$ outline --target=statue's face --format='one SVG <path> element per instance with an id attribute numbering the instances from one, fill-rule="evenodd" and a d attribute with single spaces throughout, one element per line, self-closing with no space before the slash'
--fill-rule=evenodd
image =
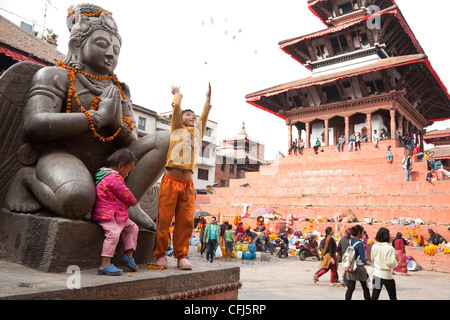
<path id="1" fill-rule="evenodd" d="M 113 73 L 117 65 L 120 52 L 120 42 L 118 38 L 107 31 L 103 30 L 96 30 L 90 35 L 81 51 L 82 60 L 86 68 L 85 71 L 91 74 L 102 75 L 108 75 Z"/>

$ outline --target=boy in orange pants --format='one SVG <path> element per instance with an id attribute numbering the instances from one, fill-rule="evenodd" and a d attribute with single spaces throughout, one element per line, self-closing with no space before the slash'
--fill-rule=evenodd
<path id="1" fill-rule="evenodd" d="M 159 191 L 156 244 L 153 254 L 157 259 L 156 266 L 167 268 L 167 259 L 165 255 L 169 240 L 169 229 L 172 219 L 175 213 L 175 226 L 173 232 L 173 239 L 174 257 L 178 260 L 177 265 L 180 270 L 191 270 L 192 266 L 187 258 L 194 222 L 194 210 L 196 194 L 192 178 L 202 139 L 206 129 L 207 119 L 210 111 L 211 87 L 209 83 L 206 101 L 199 121 L 192 110 L 181 110 L 181 102 L 182 96 L 177 87 L 171 89 L 174 96 L 172 104 L 173 110 L 171 124 L 171 133 L 169 149 L 166 164 L 166 172 L 162 180 Z"/>

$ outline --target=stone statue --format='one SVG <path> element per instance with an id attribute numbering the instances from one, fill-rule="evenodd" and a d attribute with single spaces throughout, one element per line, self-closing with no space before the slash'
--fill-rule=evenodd
<path id="1" fill-rule="evenodd" d="M 154 133 L 138 139 L 128 85 L 120 82 L 114 73 L 119 57 L 122 41 L 111 13 L 95 5 L 81 4 L 68 9 L 67 25 L 70 32 L 68 55 L 64 61 L 53 67 L 45 67 L 29 62 L 20 62 L 9 69 L 0 79 L 0 184 L 0 206 L 13 212 L 32 213 L 44 210 L 68 219 L 82 219 L 90 213 L 95 201 L 94 173 L 105 164 L 105 159 L 116 150 L 125 147 L 130 149 L 138 160 L 135 168 L 126 180 L 126 184 L 138 200 L 151 188 L 163 173 L 169 142 L 169 132 Z M 141 208 L 139 202 L 129 210 L 130 217 L 137 225 L 150 230 L 156 230 L 156 225 Z"/>

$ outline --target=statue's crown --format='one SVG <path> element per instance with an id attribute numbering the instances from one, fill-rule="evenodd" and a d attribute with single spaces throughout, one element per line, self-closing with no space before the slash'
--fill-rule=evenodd
<path id="1" fill-rule="evenodd" d="M 121 38 L 118 32 L 118 28 L 112 16 L 112 13 L 96 5 L 85 3 L 68 7 L 67 26 L 71 34 L 79 37 L 84 38 L 96 30 L 105 30 L 110 32 L 116 36 L 121 42 Z"/>

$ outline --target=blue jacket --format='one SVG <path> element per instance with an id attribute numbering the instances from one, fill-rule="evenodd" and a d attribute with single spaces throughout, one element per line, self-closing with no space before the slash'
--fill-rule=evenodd
<path id="1" fill-rule="evenodd" d="M 365 255 L 365 251 L 364 246 L 361 240 L 362 239 L 352 238 L 351 238 L 349 242 L 349 245 L 353 246 L 355 243 L 359 241 L 361 243 L 359 243 L 354 246 L 355 252 L 355 257 L 357 261 L 358 257 L 364 265 L 368 259 L 367 259 Z"/>

